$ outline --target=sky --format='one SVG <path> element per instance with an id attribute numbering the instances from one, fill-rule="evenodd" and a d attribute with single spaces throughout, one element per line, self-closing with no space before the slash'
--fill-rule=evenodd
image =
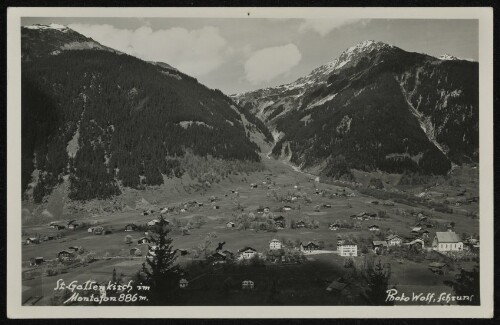
<path id="1" fill-rule="evenodd" d="M 165 62 L 194 77 L 210 88 L 219 89 L 228 95 L 256 89 L 275 86 L 291 82 L 307 74 L 317 67 L 332 61 L 348 48 L 366 40 L 381 41 L 401 48 L 407 51 L 423 53 L 435 56 L 447 54 L 466 59 L 478 60 L 478 20 L 413 19 L 290 19 L 232 18 L 56 18 L 22 18 L 22 25 L 55 23 L 65 25 L 86 36 L 92 38 L 102 44 L 145 60 Z"/>

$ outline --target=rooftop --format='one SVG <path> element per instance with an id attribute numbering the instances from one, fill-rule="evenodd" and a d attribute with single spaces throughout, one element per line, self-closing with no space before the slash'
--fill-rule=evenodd
<path id="1" fill-rule="evenodd" d="M 439 242 L 442 243 L 457 243 L 461 241 L 461 240 L 458 234 L 454 233 L 456 232 L 446 231 L 448 232 L 436 232 L 436 236 Z"/>

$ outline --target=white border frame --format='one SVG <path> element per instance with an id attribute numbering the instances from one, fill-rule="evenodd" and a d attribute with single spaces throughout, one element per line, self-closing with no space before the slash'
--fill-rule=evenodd
<path id="1" fill-rule="evenodd" d="M 479 8 L 329 8 L 26 8 L 9 7 L 7 11 L 7 197 L 7 317 L 12 318 L 208 318 L 399 318 L 493 318 L 494 261 L 493 254 L 494 243 L 493 212 L 494 195 L 493 182 L 493 9 L 489 7 Z M 235 306 L 177 307 L 84 307 L 62 306 L 21 306 L 22 285 L 21 264 L 21 156 L 21 72 L 21 17 L 161 17 L 250 18 L 320 18 L 421 19 L 479 19 L 480 131 L 480 224 L 481 249 L 480 254 L 481 306 L 307 306 L 239 307 Z"/>

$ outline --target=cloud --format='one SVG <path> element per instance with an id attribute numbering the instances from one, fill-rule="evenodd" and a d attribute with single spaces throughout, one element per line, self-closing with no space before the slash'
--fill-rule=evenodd
<path id="1" fill-rule="evenodd" d="M 216 69 L 223 64 L 233 51 L 226 41 L 219 33 L 217 28 L 208 26 L 192 30 L 176 27 L 168 29 L 154 30 L 148 26 L 143 26 L 133 30 L 116 28 L 107 24 L 96 25 L 84 24 L 70 24 L 69 27 L 86 36 L 90 37 L 104 45 L 148 61 L 159 61 L 167 63 L 190 75 L 197 76 L 202 76 Z"/>
<path id="2" fill-rule="evenodd" d="M 245 74 L 248 81 L 254 84 L 270 81 L 276 77 L 285 73 L 298 64 L 302 57 L 301 53 L 295 44 L 291 43 L 283 46 L 270 47 L 259 50 L 253 53 L 247 60 L 244 65 Z"/>
<path id="3" fill-rule="evenodd" d="M 349 25 L 360 22 L 365 26 L 368 20 L 355 19 L 305 19 L 299 27 L 299 32 L 305 32 L 309 30 L 316 32 L 323 37 L 333 30 L 344 26 Z"/>

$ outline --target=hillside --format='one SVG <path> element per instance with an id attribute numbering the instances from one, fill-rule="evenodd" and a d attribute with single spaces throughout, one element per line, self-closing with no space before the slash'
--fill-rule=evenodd
<path id="1" fill-rule="evenodd" d="M 36 25 L 22 28 L 22 178 L 23 191 L 32 192 L 35 201 L 40 202 L 58 184 L 70 181 L 69 198 L 76 200 L 86 200 L 94 198 L 106 198 L 120 193 L 122 187 L 141 188 L 145 186 L 162 184 L 165 177 L 180 177 L 185 171 L 178 160 L 188 151 L 196 156 L 210 156 L 221 160 L 259 163 L 259 147 L 255 140 L 270 141 L 270 135 L 263 123 L 236 105 L 220 91 L 207 88 L 191 77 L 180 72 L 166 63 L 150 63 L 108 48 L 66 27 L 57 25 Z"/>
<path id="2" fill-rule="evenodd" d="M 429 174 L 446 174 L 453 164 L 477 162 L 479 134 L 478 129 L 478 63 L 458 59 L 447 55 L 440 59 L 428 55 L 408 52 L 394 46 L 374 41 L 365 41 L 344 51 L 337 59 L 314 70 L 308 75 L 288 84 L 231 96 L 235 101 L 264 121 L 272 132 L 276 141 L 272 155 L 286 158 L 304 169 L 320 166 L 326 176 L 339 176 L 339 169 L 354 168 L 364 170 L 381 170 L 389 172 L 415 172 Z"/>

